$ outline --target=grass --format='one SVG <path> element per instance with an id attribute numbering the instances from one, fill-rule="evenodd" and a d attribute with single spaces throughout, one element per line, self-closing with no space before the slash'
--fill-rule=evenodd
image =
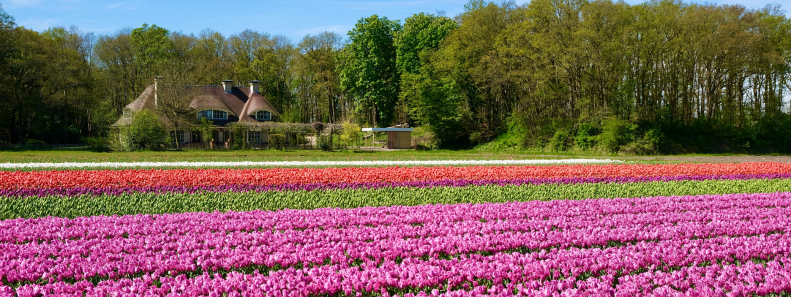
<path id="1" fill-rule="evenodd" d="M 282 151 L 272 150 L 214 151 L 159 151 L 137 152 L 101 152 L 79 151 L 41 150 L 21 150 L 17 151 L 0 151 L 0 162 L 20 163 L 61 162 L 169 162 L 192 161 L 359 161 L 392 160 L 398 161 L 411 160 L 484 160 L 567 158 L 583 157 L 575 154 L 563 154 L 548 156 L 542 152 L 484 152 L 468 150 L 455 151 L 445 150 L 417 151 L 413 150 L 391 151 L 374 151 L 344 150 L 332 152 L 313 150 Z"/>

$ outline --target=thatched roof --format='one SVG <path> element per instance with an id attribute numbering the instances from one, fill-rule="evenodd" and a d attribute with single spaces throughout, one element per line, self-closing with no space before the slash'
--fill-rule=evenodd
<path id="1" fill-rule="evenodd" d="M 238 116 L 240 122 L 254 124 L 260 123 L 249 115 L 258 110 L 266 110 L 271 112 L 276 115 L 280 116 L 280 114 L 262 94 L 252 92 L 252 89 L 248 87 L 232 87 L 230 93 L 226 92 L 222 86 L 186 86 L 188 94 L 196 94 L 190 104 L 190 108 L 198 110 L 223 110 L 228 112 L 233 115 Z M 128 104 L 125 108 L 135 112 L 145 109 L 151 110 L 156 112 L 155 97 L 155 90 L 154 85 L 149 85 L 137 99 Z M 131 119 L 126 119 L 122 117 L 112 126 L 123 126 L 131 124 Z M 167 125 L 173 125 L 172 121 L 163 115 L 159 114 L 162 122 Z"/>
<path id="2" fill-rule="evenodd" d="M 155 98 L 154 94 L 155 94 L 154 86 L 150 84 L 143 92 L 139 97 L 124 107 L 125 110 L 129 110 L 134 113 L 145 109 L 153 111 L 159 116 L 160 120 L 164 125 L 168 126 L 172 126 L 173 122 L 164 115 L 160 113 L 156 112 Z M 124 118 L 123 116 L 112 125 L 114 127 L 123 126 L 127 126 L 131 124 L 133 118 Z"/>
<path id="3" fill-rule="evenodd" d="M 149 85 L 138 98 L 130 103 L 123 108 L 128 109 L 135 112 L 145 109 L 154 109 L 155 107 L 154 97 L 155 93 L 155 89 L 153 85 Z"/>

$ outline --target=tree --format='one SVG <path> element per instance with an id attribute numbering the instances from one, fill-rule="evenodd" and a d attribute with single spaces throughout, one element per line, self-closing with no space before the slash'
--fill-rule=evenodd
<path id="1" fill-rule="evenodd" d="M 122 129 L 122 133 L 127 137 L 125 137 L 130 150 L 138 150 L 143 149 L 158 150 L 168 137 L 166 128 L 161 122 L 159 117 L 155 112 L 145 109 L 134 114 L 131 124 L 127 127 Z"/>
<path id="2" fill-rule="evenodd" d="M 98 73 L 97 77 L 104 93 L 104 97 L 108 99 L 113 114 L 117 116 L 121 114 L 123 107 L 142 92 L 150 78 L 144 80 L 136 63 L 135 50 L 130 41 L 131 30 L 121 30 L 114 36 L 107 35 L 99 37 L 94 48 L 94 52 L 96 57 L 95 64 Z"/>
<path id="3" fill-rule="evenodd" d="M 437 48 L 448 34 L 453 30 L 457 28 L 458 24 L 450 18 L 423 13 L 419 13 L 406 18 L 403 28 L 399 33 L 394 40 L 397 54 L 396 61 L 396 65 L 401 73 L 418 73 L 423 64 L 420 59 L 420 55 Z"/>
<path id="4" fill-rule="evenodd" d="M 291 40 L 286 37 L 281 35 L 277 35 L 270 39 L 263 45 L 257 48 L 253 53 L 254 57 L 250 67 L 256 78 L 262 80 L 262 93 L 266 94 L 268 99 L 274 106 L 274 107 L 282 112 L 286 112 L 293 102 L 293 97 L 291 87 L 293 77 L 291 69 L 294 63 L 295 57 L 297 51 Z"/>
<path id="5" fill-rule="evenodd" d="M 333 32 L 323 32 L 316 35 L 308 35 L 303 38 L 299 45 L 299 61 L 302 65 L 301 70 L 303 75 L 310 76 L 310 89 L 312 93 L 316 95 L 316 109 L 321 111 L 320 119 L 330 123 L 334 123 L 340 119 L 338 114 L 341 100 L 343 96 L 340 87 L 340 78 L 337 71 L 338 60 L 337 55 L 343 44 L 341 36 Z"/>
<path id="6" fill-rule="evenodd" d="M 11 107 L 12 103 L 10 99 L 11 89 L 9 83 L 7 74 L 9 70 L 8 65 L 14 45 L 12 36 L 13 32 L 13 27 L 15 26 L 13 17 L 6 13 L 0 3 L 0 142 L 11 142 L 12 127 L 14 124 L 14 118 L 11 112 Z"/>
<path id="7" fill-rule="evenodd" d="M 423 95 L 430 96 L 436 95 L 434 91 L 439 91 L 444 88 L 429 90 L 425 87 L 435 84 L 430 81 L 433 71 L 423 67 L 429 67 L 430 55 L 437 49 L 448 34 L 459 25 L 450 18 L 421 13 L 406 18 L 403 30 L 398 34 L 395 40 L 397 55 L 396 64 L 400 73 L 400 109 L 410 109 L 408 110 L 399 110 L 399 116 L 400 122 L 408 122 L 407 112 L 426 124 L 430 124 L 428 120 L 428 109 L 433 103 L 446 104 L 445 99 L 435 103 L 434 98 L 422 97 Z M 443 127 L 439 122 L 430 127 Z"/>
<path id="8" fill-rule="evenodd" d="M 339 67 L 341 75 L 341 87 L 361 103 L 359 107 L 370 110 L 373 116 L 369 119 L 371 123 L 381 126 L 386 126 L 392 123 L 394 107 L 398 97 L 399 83 L 399 75 L 396 65 L 396 50 L 394 42 L 395 37 L 401 29 L 400 23 L 373 14 L 371 17 L 360 19 L 353 29 L 348 33 L 351 42 L 343 49 Z"/>
<path id="9" fill-rule="evenodd" d="M 149 26 L 144 23 L 142 27 L 137 28 L 131 31 L 129 42 L 134 53 L 135 61 L 141 73 L 142 78 L 147 79 L 156 76 L 161 66 L 165 62 L 171 57 L 173 50 L 173 41 L 169 38 L 170 30 L 153 25 Z"/>
<path id="10" fill-rule="evenodd" d="M 10 36 L 13 44 L 4 72 L 9 95 L 7 98 L 17 134 L 19 143 L 25 143 L 34 130 L 46 129 L 46 121 L 37 120 L 40 116 L 48 111 L 47 107 L 52 105 L 50 101 L 54 95 L 61 92 L 63 85 L 59 84 L 56 80 L 76 74 L 65 71 L 58 73 L 59 70 L 49 64 L 59 59 L 51 40 L 44 38 L 39 33 L 20 27 L 11 29 Z"/>
<path id="11" fill-rule="evenodd" d="M 164 73 L 169 77 L 158 77 L 156 83 L 157 101 L 156 110 L 170 120 L 171 129 L 174 131 L 187 131 L 199 124 L 198 123 L 195 110 L 190 107 L 192 100 L 197 94 L 195 88 L 189 88 L 185 81 L 188 74 L 183 72 L 179 72 L 178 69 L 169 69 Z M 179 142 L 175 138 L 174 140 L 178 149 Z"/>
<path id="12" fill-rule="evenodd" d="M 450 147 L 465 143 L 465 131 L 462 121 L 463 117 L 462 98 L 460 89 L 452 74 L 446 68 L 440 67 L 428 63 L 420 68 L 420 73 L 405 76 L 411 80 L 406 85 L 410 86 L 409 92 L 412 92 L 413 100 L 410 101 L 411 113 L 417 123 L 427 126 L 434 133 L 437 144 L 442 147 Z M 436 61 L 442 59 L 435 51 L 422 57 L 427 61 Z"/>
<path id="13" fill-rule="evenodd" d="M 342 130 L 339 136 L 339 140 L 346 145 L 359 146 L 359 143 L 361 131 L 361 127 L 359 125 L 347 121 L 342 123 Z"/>
<path id="14" fill-rule="evenodd" d="M 93 34 L 85 34 L 75 27 L 71 27 L 68 31 L 65 27 L 53 27 L 43 32 L 42 37 L 51 41 L 57 58 L 48 62 L 53 71 L 53 77 L 47 82 L 47 87 L 53 90 L 61 90 L 52 95 L 51 108 L 61 112 L 48 112 L 48 121 L 54 125 L 48 133 L 53 136 L 58 135 L 57 139 L 63 143 L 73 143 L 80 139 L 83 130 L 87 130 L 90 137 L 93 127 L 89 123 L 96 110 L 105 111 L 100 97 L 93 95 L 92 89 L 94 85 L 93 68 L 89 62 L 93 38 Z"/>
<path id="15" fill-rule="evenodd" d="M 12 27 L 15 25 L 14 21 L 16 20 L 2 8 L 2 4 L 0 4 L 0 26 L 4 29 Z"/>
<path id="16" fill-rule="evenodd" d="M 213 127 L 213 121 L 211 121 L 205 118 L 201 118 L 197 127 L 197 131 L 200 136 L 201 142 L 206 143 L 207 143 L 212 139 Z"/>
<path id="17" fill-rule="evenodd" d="M 228 53 L 228 43 L 225 37 L 221 34 L 210 29 L 202 30 L 197 39 L 195 47 L 191 57 L 198 66 L 196 66 L 192 75 L 195 84 L 215 84 L 220 81 L 233 77 L 232 72 L 232 65 L 227 57 Z"/>
<path id="18" fill-rule="evenodd" d="M 248 29 L 238 34 L 230 36 L 227 41 L 228 47 L 228 54 L 227 58 L 233 67 L 233 75 L 232 79 L 239 82 L 244 82 L 261 78 L 252 66 L 256 56 L 256 52 L 270 45 L 270 35 L 267 33 L 261 33 Z"/>

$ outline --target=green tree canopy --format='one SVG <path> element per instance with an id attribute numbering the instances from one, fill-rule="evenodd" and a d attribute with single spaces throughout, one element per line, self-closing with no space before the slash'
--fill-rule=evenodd
<path id="1" fill-rule="evenodd" d="M 396 61 L 397 66 L 400 72 L 418 73 L 422 63 L 420 60 L 420 54 L 428 51 L 437 48 L 444 39 L 450 32 L 458 27 L 457 23 L 450 18 L 423 13 L 419 13 L 407 18 L 406 19 L 402 31 L 397 35 L 395 40 L 397 56 Z"/>
<path id="2" fill-rule="evenodd" d="M 0 27 L 12 26 L 15 25 L 14 22 L 14 18 L 9 14 L 2 8 L 2 4 L 0 4 Z"/>
<path id="3" fill-rule="evenodd" d="M 347 33 L 351 41 L 343 50 L 340 67 L 341 87 L 360 102 L 360 108 L 371 111 L 373 116 L 369 122 L 381 126 L 386 126 L 392 123 L 394 107 L 398 97 L 399 85 L 399 75 L 396 65 L 396 50 L 394 40 L 401 28 L 400 22 L 389 20 L 385 17 L 373 15 L 367 18 L 360 19 L 353 29 Z"/>
<path id="4" fill-rule="evenodd" d="M 130 44 L 135 54 L 136 61 L 145 77 L 152 77 L 158 75 L 156 72 L 161 63 L 166 62 L 173 52 L 174 47 L 173 42 L 169 37 L 171 31 L 153 24 L 150 26 L 144 23 L 143 26 L 132 30 L 130 36 Z"/>
<path id="5" fill-rule="evenodd" d="M 400 106 L 408 105 L 408 113 L 415 123 L 428 126 L 434 133 L 441 144 L 448 144 L 456 140 L 461 129 L 459 122 L 460 118 L 457 86 L 447 72 L 439 71 L 431 63 L 434 53 L 448 34 L 459 26 L 456 22 L 448 18 L 424 13 L 419 13 L 406 19 L 403 30 L 398 35 L 396 39 L 397 53 L 397 65 L 400 72 L 400 98 L 402 102 Z"/>

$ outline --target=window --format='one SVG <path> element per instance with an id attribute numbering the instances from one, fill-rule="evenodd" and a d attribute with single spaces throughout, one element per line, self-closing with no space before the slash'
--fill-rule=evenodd
<path id="1" fill-rule="evenodd" d="M 174 141 L 180 143 L 184 143 L 184 131 L 170 131 L 170 138 Z"/>
<path id="2" fill-rule="evenodd" d="M 260 143 L 261 141 L 261 131 L 248 131 L 248 142 L 251 143 Z"/>
<path id="3" fill-rule="evenodd" d="M 271 112 L 267 111 L 258 111 L 256 114 L 256 119 L 259 120 L 271 120 Z"/>
<path id="4" fill-rule="evenodd" d="M 124 119 L 128 119 L 132 118 L 132 111 L 128 109 L 124 109 L 123 112 L 123 117 Z"/>
<path id="5" fill-rule="evenodd" d="M 198 118 L 219 119 L 227 119 L 228 115 L 229 114 L 225 111 L 215 110 L 204 110 L 198 112 Z"/>

